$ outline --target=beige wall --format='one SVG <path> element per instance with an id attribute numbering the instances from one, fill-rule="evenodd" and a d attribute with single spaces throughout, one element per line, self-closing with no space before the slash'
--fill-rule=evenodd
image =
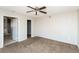
<path id="1" fill-rule="evenodd" d="M 72 11 L 74 12 L 69 12 L 58 14 L 52 15 L 52 17 L 48 17 L 50 16 L 45 17 L 35 18 L 34 23 L 34 36 L 38 36 L 48 38 L 54 40 L 60 41 L 63 42 L 77 45 L 77 33 L 78 32 L 77 29 L 78 31 L 77 27 L 78 29 L 77 24 L 78 17 L 77 19 L 78 14 L 77 16 L 77 11 Z"/>
<path id="2" fill-rule="evenodd" d="M 4 25 L 3 26 L 4 21 L 3 20 L 3 16 L 16 17 L 18 19 L 18 23 L 17 21 L 18 25 L 18 34 L 17 32 L 18 36 L 18 41 L 22 41 L 26 39 L 27 39 L 27 17 L 25 15 L 19 14 L 18 13 L 6 10 L 4 10 L 0 9 L 0 48 L 4 47 L 3 46 L 4 39 L 3 35 L 4 31 L 3 27 Z"/>
<path id="3" fill-rule="evenodd" d="M 77 34 L 78 38 L 77 40 L 78 46 L 79 48 L 79 10 L 77 11 L 78 19 L 77 23 L 78 25 L 78 30 L 77 28 L 78 32 L 78 36 Z"/>

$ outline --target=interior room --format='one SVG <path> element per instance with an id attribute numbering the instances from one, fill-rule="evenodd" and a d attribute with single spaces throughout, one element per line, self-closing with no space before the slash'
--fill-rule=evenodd
<path id="1" fill-rule="evenodd" d="M 7 52 L 12 53 L 79 53 L 79 7 L 77 6 L 0 6 L 0 53 L 9 53 Z M 3 16 L 8 16 L 6 17 Z"/>

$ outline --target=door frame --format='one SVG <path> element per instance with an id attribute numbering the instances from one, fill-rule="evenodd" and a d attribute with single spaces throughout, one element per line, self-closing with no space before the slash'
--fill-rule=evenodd
<path id="1" fill-rule="evenodd" d="M 31 22 L 31 31 L 30 29 L 31 33 L 31 37 L 32 37 L 32 20 L 28 19 L 27 20 L 27 39 L 28 37 L 28 20 L 30 20 Z"/>
<path id="2" fill-rule="evenodd" d="M 3 16 L 3 48 L 4 46 L 4 17 L 10 17 L 15 18 L 12 20 L 16 19 L 17 21 L 17 38 L 16 43 L 18 40 L 18 18 L 17 17 L 9 16 Z M 12 31 L 12 30 L 11 29 L 11 31 Z M 13 41 L 13 38 L 12 39 Z"/>

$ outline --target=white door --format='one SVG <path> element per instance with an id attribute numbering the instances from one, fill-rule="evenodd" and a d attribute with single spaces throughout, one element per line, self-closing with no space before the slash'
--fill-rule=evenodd
<path id="1" fill-rule="evenodd" d="M 16 18 L 17 19 L 12 19 L 11 24 L 12 35 L 12 39 L 16 41 L 18 41 L 18 19 Z"/>

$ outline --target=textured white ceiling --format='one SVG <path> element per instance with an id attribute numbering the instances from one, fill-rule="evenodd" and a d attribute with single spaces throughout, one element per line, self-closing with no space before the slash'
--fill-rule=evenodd
<path id="1" fill-rule="evenodd" d="M 62 12 L 73 11 L 79 9 L 79 7 L 77 6 L 47 6 L 47 8 L 43 10 L 47 12 L 47 14 L 39 13 L 39 11 L 37 16 L 36 16 L 34 12 L 28 13 L 25 12 L 28 11 L 33 10 L 25 6 L 0 6 L 0 9 L 3 9 L 11 11 L 18 12 L 18 13 L 26 15 L 31 17 L 39 17 L 43 16 L 50 15 Z M 38 6 L 36 7 L 40 7 L 42 6 Z M 31 6 L 34 7 L 36 6 Z"/>

